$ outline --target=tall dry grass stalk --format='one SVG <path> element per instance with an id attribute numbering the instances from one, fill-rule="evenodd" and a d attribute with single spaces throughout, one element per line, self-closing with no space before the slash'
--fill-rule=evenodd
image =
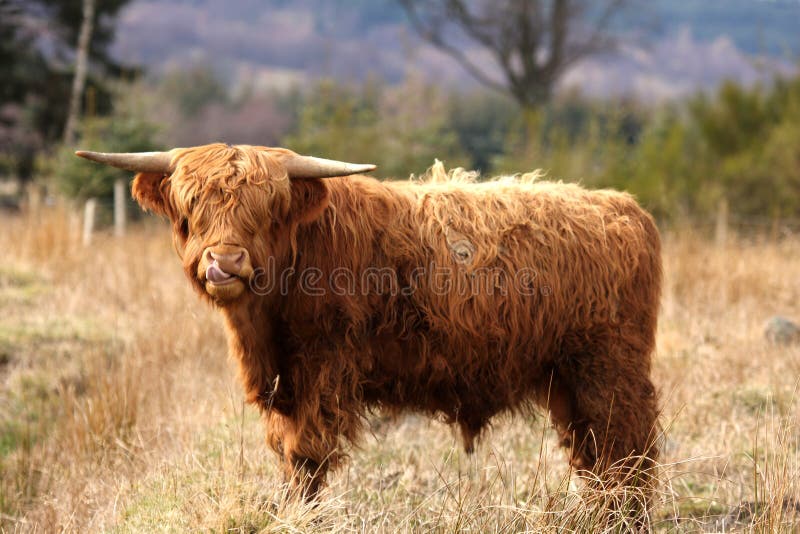
<path id="1" fill-rule="evenodd" d="M 151 531 L 155 530 L 416 532 L 421 531 L 621 531 L 630 526 L 623 511 L 640 497 L 612 488 L 588 490 L 568 466 L 545 417 L 530 420 L 501 418 L 472 457 L 465 455 L 452 431 L 439 423 L 412 415 L 391 421 L 377 414 L 371 419 L 371 433 L 315 507 L 286 500 L 275 460 L 267 453 L 257 413 L 242 404 L 217 316 L 196 300 L 183 276 L 164 225 L 149 221 L 122 238 L 100 235 L 89 249 L 80 245 L 78 220 L 66 208 L 56 207 L 33 216 L 3 217 L 0 247 L 5 252 L 0 276 L 0 526 L 4 531 Z M 653 530 L 788 532 L 800 526 L 798 428 L 799 347 L 770 345 L 762 338 L 763 321 L 777 312 L 800 320 L 800 240 L 735 240 L 719 246 L 688 232 L 665 234 L 666 279 L 655 372 L 661 392 L 665 433 L 659 493 L 651 515 Z"/>

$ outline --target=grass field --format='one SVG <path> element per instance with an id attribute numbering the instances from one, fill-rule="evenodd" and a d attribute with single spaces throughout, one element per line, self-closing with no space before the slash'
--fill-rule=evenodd
<path id="1" fill-rule="evenodd" d="M 411 415 L 393 421 L 375 414 L 363 445 L 353 450 L 348 465 L 334 476 L 319 505 L 283 504 L 278 465 L 265 445 L 258 413 L 244 403 L 227 354 L 220 318 L 193 295 L 172 249 L 166 226 L 154 222 L 132 229 L 125 239 L 99 235 L 90 249 L 79 244 L 75 220 L 58 207 L 35 216 L 0 217 L 0 523 L 2 531 L 145 532 L 149 531 L 282 532 L 326 531 L 349 532 L 443 532 L 594 531 L 599 526 L 602 505 L 570 472 L 546 417 L 498 420 L 473 456 L 465 455 L 455 434 L 442 423 Z M 652 516 L 655 531 L 791 531 L 800 529 L 800 398 L 800 346 L 771 346 L 763 337 L 763 322 L 776 313 L 800 319 L 800 238 L 733 240 L 717 246 L 687 230 L 664 235 L 665 286 L 655 366 L 666 432 L 661 485 Z"/>

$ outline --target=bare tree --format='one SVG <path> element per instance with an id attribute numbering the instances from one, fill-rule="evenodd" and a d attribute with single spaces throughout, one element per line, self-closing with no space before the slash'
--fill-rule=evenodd
<path id="1" fill-rule="evenodd" d="M 70 101 L 63 137 L 64 143 L 70 147 L 75 141 L 75 132 L 81 106 L 80 105 L 86 81 L 89 50 L 93 30 L 95 11 L 95 0 L 83 0 L 82 5 L 83 18 L 80 29 L 76 53 L 75 70 L 71 92 Z"/>
<path id="2" fill-rule="evenodd" d="M 609 31 L 610 22 L 628 3 L 624 0 L 599 0 L 591 2 L 587 0 L 398 0 L 404 8 L 412 25 L 423 38 L 458 61 L 471 75 L 484 85 L 511 96 L 525 109 L 536 109 L 549 100 L 556 83 L 568 67 L 584 57 L 611 49 L 614 41 Z M 477 63 L 464 52 L 464 38 L 477 43 L 490 53 L 505 79 L 500 80 L 489 73 L 493 70 Z"/>

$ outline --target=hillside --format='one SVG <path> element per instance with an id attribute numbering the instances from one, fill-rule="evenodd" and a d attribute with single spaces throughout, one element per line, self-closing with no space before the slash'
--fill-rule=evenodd
<path id="1" fill-rule="evenodd" d="M 395 0 L 297 0 L 241 0 L 233 3 L 225 0 L 146 0 L 133 2 L 120 16 L 115 55 L 128 62 L 144 64 L 156 72 L 189 64 L 210 63 L 235 86 L 243 84 L 258 88 L 284 87 L 318 77 L 361 80 L 373 74 L 396 83 L 412 70 L 450 86 L 471 87 L 475 84 L 456 63 L 423 42 L 406 24 L 404 12 Z M 726 78 L 748 83 L 793 69 L 791 59 L 800 52 L 800 41 L 793 26 L 800 17 L 800 2 L 731 0 L 713 3 L 691 0 L 680 2 L 662 0 L 633 7 L 615 24 L 625 45 L 615 56 L 588 60 L 576 66 L 564 82 L 593 95 L 635 94 L 651 100 L 679 96 L 696 89 L 713 87 Z M 468 56 L 485 65 L 490 61 L 482 51 L 465 43 Z"/>

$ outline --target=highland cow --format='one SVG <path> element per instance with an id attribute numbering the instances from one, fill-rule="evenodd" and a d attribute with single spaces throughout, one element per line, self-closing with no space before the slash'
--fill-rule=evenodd
<path id="1" fill-rule="evenodd" d="M 215 144 L 160 153 L 126 154 L 77 153 L 90 159 L 134 171 L 133 196 L 144 209 L 169 217 L 187 276 L 199 294 L 224 315 L 231 354 L 238 363 L 247 401 L 262 410 L 268 443 L 283 460 L 287 481 L 308 498 L 315 497 L 329 470 L 339 465 L 350 444 L 357 441 L 370 410 L 422 412 L 456 425 L 469 452 L 493 417 L 504 412 L 526 412 L 537 405 L 547 410 L 574 467 L 593 471 L 602 480 L 635 486 L 649 485 L 656 457 L 657 398 L 650 376 L 661 284 L 660 239 L 654 221 L 628 194 L 537 180 L 533 175 L 477 183 L 472 174 L 457 170 L 448 175 L 438 163 L 424 181 L 384 182 L 358 174 L 375 168 L 301 156 L 285 149 Z"/>

